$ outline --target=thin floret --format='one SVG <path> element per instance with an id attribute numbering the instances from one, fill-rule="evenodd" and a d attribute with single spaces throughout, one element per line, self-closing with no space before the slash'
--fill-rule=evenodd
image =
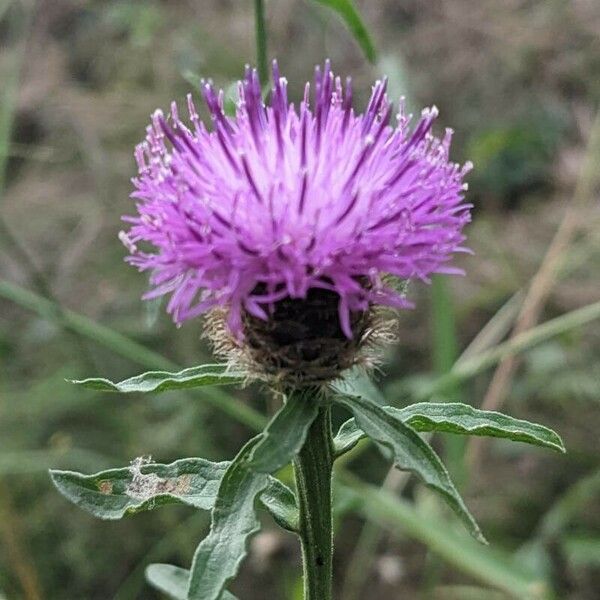
<path id="1" fill-rule="evenodd" d="M 316 68 L 313 91 L 308 83 L 298 109 L 287 99 L 287 82 L 274 63 L 272 88 L 268 103 L 263 102 L 258 74 L 248 67 L 240 87 L 235 117 L 224 114 L 224 95 L 207 82 L 201 89 L 213 123 L 209 130 L 200 120 L 192 99 L 188 96 L 189 127 L 180 120 L 175 102 L 168 117 L 156 110 L 146 137 L 135 153 L 140 175 L 133 180 L 138 214 L 124 219 L 132 226 L 121 237 L 131 251 L 127 261 L 150 274 L 151 289 L 145 298 L 170 295 L 167 310 L 178 324 L 217 307 L 227 307 L 231 332 L 242 337 L 242 311 L 266 320 L 275 302 L 285 298 L 304 298 L 311 288 L 327 289 L 339 295 L 339 319 L 344 332 L 351 337 L 350 312 L 367 310 L 374 303 L 405 309 L 410 306 L 402 287 L 390 285 L 390 279 L 428 281 L 432 273 L 459 273 L 449 263 L 454 253 L 464 251 L 463 227 L 470 219 L 470 205 L 464 202 L 464 177 L 471 167 L 450 162 L 451 129 L 439 140 L 430 132 L 438 110 L 426 109 L 413 129 L 401 102 L 395 126 L 391 126 L 392 106 L 386 95 L 386 79 L 375 83 L 366 111 L 357 115 L 352 108 L 352 89 L 350 79 L 343 86 L 326 61 L 324 69 Z"/>

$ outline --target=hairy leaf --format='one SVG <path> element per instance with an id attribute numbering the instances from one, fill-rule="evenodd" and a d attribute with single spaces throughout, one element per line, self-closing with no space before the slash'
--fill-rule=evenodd
<path id="1" fill-rule="evenodd" d="M 256 498 L 264 492 L 269 482 L 268 470 L 275 471 L 292 461 L 304 442 L 309 428 L 317 414 L 317 403 L 305 391 L 290 396 L 285 404 L 272 419 L 263 433 L 249 441 L 231 463 L 222 479 L 213 511 L 210 532 L 197 548 L 192 565 L 188 593 L 189 600 L 217 600 L 230 580 L 236 575 L 246 554 L 249 538 L 259 530 L 260 524 L 256 514 Z"/>
<path id="2" fill-rule="evenodd" d="M 188 600 L 215 600 L 219 598 L 226 585 L 237 573 L 241 563 L 246 555 L 249 538 L 259 530 L 260 524 L 256 513 L 255 500 L 266 488 L 268 480 L 268 474 L 255 472 L 249 465 L 249 460 L 253 450 L 261 439 L 259 435 L 247 443 L 232 462 L 222 479 L 212 516 L 210 532 L 197 548 L 192 565 L 188 593 Z"/>
<path id="3" fill-rule="evenodd" d="M 299 511 L 295 494 L 291 489 L 279 480 L 270 476 L 268 485 L 260 496 L 260 501 L 264 505 L 278 525 L 284 529 L 295 533 L 299 531 Z"/>
<path id="4" fill-rule="evenodd" d="M 408 423 L 418 431 L 430 431 L 469 435 L 474 435 L 503 438 L 549 448 L 561 452 L 566 452 L 560 436 L 552 430 L 542 425 L 515 418 L 493 411 L 480 410 L 466 404 L 458 403 L 431 403 L 427 402 L 414 404 L 400 410 L 400 418 Z"/>
<path id="5" fill-rule="evenodd" d="M 84 510 L 101 519 L 113 520 L 170 504 L 183 504 L 204 510 L 212 510 L 221 480 L 230 464 L 226 462 L 215 463 L 201 458 L 190 458 L 176 461 L 170 464 L 135 463 L 130 467 L 104 471 L 91 475 L 85 475 L 75 472 L 54 470 L 50 471 L 52 480 L 57 488 L 65 497 Z M 268 484 L 261 497 L 261 502 L 281 526 L 292 531 L 297 531 L 298 511 L 293 492 L 279 480 L 269 476 Z"/>
<path id="6" fill-rule="evenodd" d="M 192 388 L 214 385 L 236 384 L 244 381 L 244 373 L 231 371 L 226 364 L 209 364 L 188 368 L 178 372 L 152 371 L 135 376 L 116 383 L 104 378 L 90 378 L 82 380 L 74 380 L 70 382 L 86 388 L 109 392 L 134 393 L 160 392 L 170 390 Z"/>
<path id="7" fill-rule="evenodd" d="M 315 2 L 324 6 L 328 7 L 339 15 L 346 25 L 370 62 L 375 62 L 376 58 L 376 51 L 368 30 L 354 4 L 351 0 L 312 0 Z"/>
<path id="8" fill-rule="evenodd" d="M 334 380 L 331 384 L 332 389 L 341 394 L 358 395 L 368 399 L 382 406 L 387 404 L 384 396 L 369 376 L 357 367 L 345 373 L 341 378 Z"/>
<path id="9" fill-rule="evenodd" d="M 409 471 L 418 475 L 428 487 L 439 493 L 462 520 L 475 538 L 484 543 L 485 539 L 474 519 L 469 512 L 440 459 L 428 443 L 423 440 L 414 429 L 376 404 L 359 396 L 341 395 L 335 397 L 335 401 L 344 406 L 352 412 L 360 428 L 383 450 L 391 450 L 395 464 L 399 469 Z"/>
<path id="10" fill-rule="evenodd" d="M 190 573 L 189 570 L 167 564 L 150 564 L 146 570 L 146 579 L 151 586 L 165 594 L 173 600 L 187 600 L 187 591 Z M 228 591 L 224 591 L 221 595 L 220 600 L 237 600 L 235 596 Z"/>
<path id="11" fill-rule="evenodd" d="M 305 440 L 308 429 L 317 416 L 318 410 L 318 404 L 311 396 L 315 392 L 303 391 L 291 396 L 266 427 L 259 442 L 253 450 L 250 461 L 250 466 L 257 471 L 264 473 L 274 473 L 290 462 L 300 450 Z"/>
<path id="12" fill-rule="evenodd" d="M 385 411 L 406 423 L 419 432 L 441 432 L 466 435 L 472 435 L 503 438 L 549 448 L 561 452 L 565 451 L 561 438 L 552 430 L 544 426 L 508 416 L 497 412 L 480 410 L 461 403 L 443 403 L 424 402 L 411 405 L 405 408 L 384 407 Z M 365 434 L 357 425 L 355 419 L 349 419 L 340 428 L 334 440 L 335 453 L 339 456 L 352 448 Z"/>

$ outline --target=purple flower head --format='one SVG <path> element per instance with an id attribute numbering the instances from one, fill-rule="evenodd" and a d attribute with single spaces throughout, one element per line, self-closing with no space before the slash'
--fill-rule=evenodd
<path id="1" fill-rule="evenodd" d="M 218 307 L 227 307 L 229 329 L 239 338 L 243 337 L 242 313 L 266 320 L 277 302 L 287 298 L 304 299 L 312 288 L 327 290 L 339 295 L 338 312 L 342 331 L 351 338 L 351 315 L 375 304 L 404 308 L 411 306 L 397 286 L 390 285 L 390 279 L 427 281 L 431 273 L 459 273 L 448 264 L 453 253 L 464 250 L 462 228 L 470 219 L 470 205 L 464 202 L 464 177 L 471 167 L 448 162 L 452 131 L 447 130 L 442 140 L 430 134 L 438 110 L 427 108 L 413 128 L 402 104 L 392 126 L 392 106 L 386 95 L 386 80 L 376 82 L 364 114 L 354 113 L 350 78 L 343 84 L 326 63 L 323 70 L 316 68 L 313 90 L 308 82 L 298 109 L 287 99 L 287 82 L 273 65 L 274 86 L 267 104 L 263 100 L 257 72 L 248 68 L 240 85 L 235 118 L 225 115 L 223 91 L 217 93 L 209 82 L 201 89 L 213 121 L 210 130 L 201 122 L 191 97 L 187 97 L 191 128 L 181 122 L 175 102 L 168 118 L 155 111 L 144 142 L 135 149 L 140 175 L 134 179 L 138 216 L 125 218 L 132 228 L 121 236 L 130 251 L 129 262 L 142 270 L 150 270 L 152 289 L 144 298 L 171 294 L 167 309 L 177 324 Z M 140 241 L 152 245 L 151 253 L 137 249 Z"/>

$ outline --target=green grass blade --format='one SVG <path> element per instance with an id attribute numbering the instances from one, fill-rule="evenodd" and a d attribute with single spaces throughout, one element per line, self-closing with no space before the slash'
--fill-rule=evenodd
<path id="1" fill-rule="evenodd" d="M 455 312 L 447 281 L 444 276 L 436 275 L 432 279 L 431 291 L 432 295 L 431 305 L 432 327 L 432 346 L 433 364 L 435 371 L 438 375 L 444 375 L 450 371 L 458 358 L 459 348 L 456 330 Z M 443 455 L 449 470 L 459 489 L 463 487 L 468 478 L 464 459 L 465 449 L 465 440 L 457 437 L 444 438 Z M 444 397 L 445 401 L 458 402 L 463 400 L 459 384 L 445 393 Z"/>
<path id="2" fill-rule="evenodd" d="M 431 293 L 432 297 L 431 301 L 433 361 L 435 370 L 439 373 L 444 373 L 450 370 L 458 357 L 458 346 L 454 310 L 446 279 L 442 276 L 436 275 L 432 277 Z"/>
<path id="3" fill-rule="evenodd" d="M 501 361 L 507 356 L 528 350 L 538 344 L 558 335 L 600 319 L 600 301 L 599 301 L 555 318 L 525 332 L 491 349 L 476 356 L 472 356 L 467 359 L 458 361 L 449 373 L 439 378 L 425 390 L 419 394 L 419 399 L 427 399 L 434 395 L 454 388 L 457 384 L 473 377 Z"/>
<path id="4" fill-rule="evenodd" d="M 535 539 L 545 542 L 555 540 L 562 534 L 578 515 L 584 511 L 586 506 L 590 505 L 600 497 L 600 468 L 582 477 L 565 491 L 554 503 L 544 516 L 538 526 Z"/>
<path id="5" fill-rule="evenodd" d="M 471 341 L 466 349 L 462 352 L 459 360 L 466 360 L 486 351 L 495 346 L 510 333 L 512 327 L 522 305 L 524 295 L 522 291 L 518 291 L 507 300 L 490 319 Z"/>
<path id="6" fill-rule="evenodd" d="M 343 479 L 344 489 L 352 498 L 354 510 L 377 523 L 391 534 L 407 535 L 424 543 L 434 552 L 457 569 L 483 583 L 502 590 L 514 598 L 521 600 L 549 600 L 550 596 L 546 583 L 533 576 L 500 552 L 476 543 L 473 539 L 454 531 L 447 523 L 431 515 L 425 518 L 408 502 L 387 491 L 359 481 L 353 477 L 344 474 Z"/>
<path id="7" fill-rule="evenodd" d="M 600 536 L 588 533 L 587 534 L 571 535 L 567 535 L 561 541 L 561 546 L 569 564 L 575 569 L 594 568 L 600 567 Z"/>
<path id="8" fill-rule="evenodd" d="M 435 587 L 432 593 L 432 600 L 506 600 L 506 595 L 502 592 L 479 587 L 462 585 L 446 585 Z"/>
<path id="9" fill-rule="evenodd" d="M 0 476 L 29 475 L 46 474 L 48 469 L 59 464 L 71 468 L 95 470 L 105 467 L 111 462 L 111 458 L 83 448 L 70 448 L 61 450 L 43 449 L 4 451 L 0 452 Z"/>
<path id="10" fill-rule="evenodd" d="M 160 369 L 176 369 L 177 365 L 165 357 L 115 331 L 73 311 L 62 309 L 55 303 L 37 294 L 3 279 L 0 283 L 0 296 L 20 306 L 36 313 L 41 317 L 49 321 L 54 322 L 103 346 L 119 355 L 147 368 Z"/>
<path id="11" fill-rule="evenodd" d="M 269 80 L 267 51 L 267 34 L 265 13 L 264 0 L 254 0 L 255 14 L 255 30 L 257 61 L 257 66 L 262 86 L 266 86 Z"/>
<path id="12" fill-rule="evenodd" d="M 363 20 L 355 6 L 352 0 L 313 0 L 313 2 L 327 7 L 336 12 L 345 24 L 359 45 L 369 62 L 375 63 L 377 56 L 376 50 L 368 30 Z"/>
<path id="13" fill-rule="evenodd" d="M 6 166 L 10 151 L 11 137 L 16 106 L 17 95 L 21 68 L 25 52 L 25 35 L 23 40 L 17 47 L 13 49 L 2 77 L 2 85 L 0 89 L 0 199 L 4 191 L 6 175 Z M 27 31 L 31 11 L 27 11 L 24 24 L 19 28 L 19 19 L 16 15 L 8 23 L 8 32 Z M 0 10 L 0 20 L 4 17 L 11 3 L 7 2 Z"/>
<path id="14" fill-rule="evenodd" d="M 82 336 L 143 367 L 154 369 L 175 370 L 180 368 L 176 363 L 127 337 L 76 312 L 62 309 L 52 301 L 8 281 L 0 281 L 0 296 L 38 314 L 39 316 Z M 258 412 L 219 388 L 211 388 L 209 393 L 202 393 L 201 399 L 257 432 L 265 425 L 265 418 Z"/>

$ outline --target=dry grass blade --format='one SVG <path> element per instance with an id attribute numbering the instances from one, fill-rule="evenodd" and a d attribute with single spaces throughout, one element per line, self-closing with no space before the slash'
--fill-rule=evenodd
<path id="1" fill-rule="evenodd" d="M 13 508 L 8 486 L 1 486 L 0 491 L 0 530 L 6 551 L 8 560 L 22 588 L 24 600 L 43 600 L 38 576 L 32 561 L 23 544 L 23 529 L 21 519 Z"/>
<path id="2" fill-rule="evenodd" d="M 537 272 L 532 280 L 524 300 L 511 335 L 511 339 L 535 326 L 554 285 L 568 249 L 582 223 L 585 208 L 594 196 L 594 192 L 600 178 L 598 163 L 600 159 L 600 111 L 599 111 L 590 132 L 585 160 L 571 201 Z M 502 405 L 518 364 L 517 355 L 510 355 L 498 365 L 481 406 L 484 410 L 498 410 Z M 480 460 L 484 441 L 480 439 L 472 439 L 467 454 L 467 461 L 471 468 L 476 467 Z"/>

